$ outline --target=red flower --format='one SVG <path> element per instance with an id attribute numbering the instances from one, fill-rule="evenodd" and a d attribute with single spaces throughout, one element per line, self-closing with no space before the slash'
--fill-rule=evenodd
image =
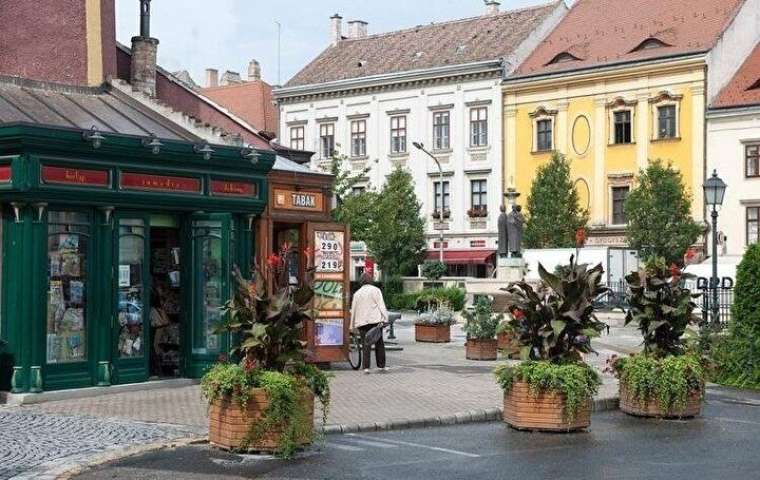
<path id="1" fill-rule="evenodd" d="M 245 371 L 250 371 L 256 368 L 256 362 L 252 357 L 251 359 L 250 357 L 245 359 L 243 363 L 243 367 Z"/>
<path id="2" fill-rule="evenodd" d="M 268 265 L 272 268 L 275 268 L 279 266 L 281 262 L 281 257 L 276 254 L 272 254 L 267 257 L 267 261 Z"/>
<path id="3" fill-rule="evenodd" d="M 513 309 L 512 314 L 515 319 L 519 321 L 525 318 L 525 315 L 523 311 L 519 309 Z"/>
<path id="4" fill-rule="evenodd" d="M 308 247 L 304 249 L 304 254 L 305 254 L 307 258 L 311 258 L 313 256 L 314 252 L 314 248 L 312 247 Z"/>
<path id="5" fill-rule="evenodd" d="M 677 278 L 681 276 L 681 271 L 679 267 L 674 263 L 670 265 L 670 272 L 671 276 Z"/>

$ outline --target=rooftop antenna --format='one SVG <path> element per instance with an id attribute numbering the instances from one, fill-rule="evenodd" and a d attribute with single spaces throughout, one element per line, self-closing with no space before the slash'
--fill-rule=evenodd
<path id="1" fill-rule="evenodd" d="M 278 69 L 277 72 L 277 85 L 280 86 L 281 84 L 281 33 L 282 27 L 280 21 L 274 21 L 277 25 L 278 29 L 277 52 Z"/>

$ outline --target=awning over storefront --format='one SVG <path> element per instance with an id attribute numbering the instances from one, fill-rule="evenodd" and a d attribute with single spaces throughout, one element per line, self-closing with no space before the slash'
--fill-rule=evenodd
<path id="1" fill-rule="evenodd" d="M 476 265 L 492 263 L 492 257 L 496 254 L 496 250 L 444 250 L 444 258 L 443 263 L 457 265 Z M 428 250 L 426 254 L 426 260 L 431 261 L 437 261 L 440 257 L 440 252 L 436 250 Z"/>

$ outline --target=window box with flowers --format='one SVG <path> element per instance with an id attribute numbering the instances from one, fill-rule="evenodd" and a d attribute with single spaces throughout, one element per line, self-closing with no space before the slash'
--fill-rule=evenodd
<path id="1" fill-rule="evenodd" d="M 478 206 L 476 207 L 469 209 L 467 213 L 470 218 L 484 218 L 488 216 L 488 211 L 486 206 Z"/>
<path id="2" fill-rule="evenodd" d="M 450 210 L 449 209 L 445 209 L 442 211 L 438 209 L 434 210 L 431 217 L 437 220 L 446 219 L 450 218 L 451 214 Z"/>

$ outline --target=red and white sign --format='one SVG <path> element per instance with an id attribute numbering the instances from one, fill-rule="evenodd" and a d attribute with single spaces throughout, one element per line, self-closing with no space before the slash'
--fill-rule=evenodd
<path id="1" fill-rule="evenodd" d="M 257 185 L 253 183 L 229 181 L 217 180 L 211 180 L 211 191 L 212 195 L 221 196 L 244 197 L 257 197 Z"/>
<path id="2" fill-rule="evenodd" d="M 110 172 L 107 170 L 98 170 L 74 168 L 43 165 L 41 171 L 42 181 L 47 184 L 80 185 L 85 186 L 110 187 Z"/>
<path id="3" fill-rule="evenodd" d="M 12 173 L 11 166 L 9 165 L 2 165 L 4 166 L 0 166 L 0 183 L 8 183 L 10 182 L 12 177 Z"/>
<path id="4" fill-rule="evenodd" d="M 437 241 L 436 240 L 433 244 L 433 248 L 436 249 L 440 249 L 441 247 L 441 242 Z M 443 248 L 446 249 L 449 247 L 449 243 L 446 241 L 444 241 L 443 244 Z"/>
<path id="5" fill-rule="evenodd" d="M 130 172 L 123 172 L 120 177 L 120 188 L 126 190 L 157 191 L 191 193 L 202 193 L 202 184 L 200 178 L 173 176 L 146 174 Z"/>
<path id="6" fill-rule="evenodd" d="M 375 263 L 374 259 L 370 257 L 366 257 L 365 259 L 364 266 L 364 273 L 370 276 L 374 279 L 375 269 Z"/>
<path id="7" fill-rule="evenodd" d="M 486 240 L 471 240 L 470 243 L 470 247 L 473 248 L 485 248 L 486 246 Z"/>

